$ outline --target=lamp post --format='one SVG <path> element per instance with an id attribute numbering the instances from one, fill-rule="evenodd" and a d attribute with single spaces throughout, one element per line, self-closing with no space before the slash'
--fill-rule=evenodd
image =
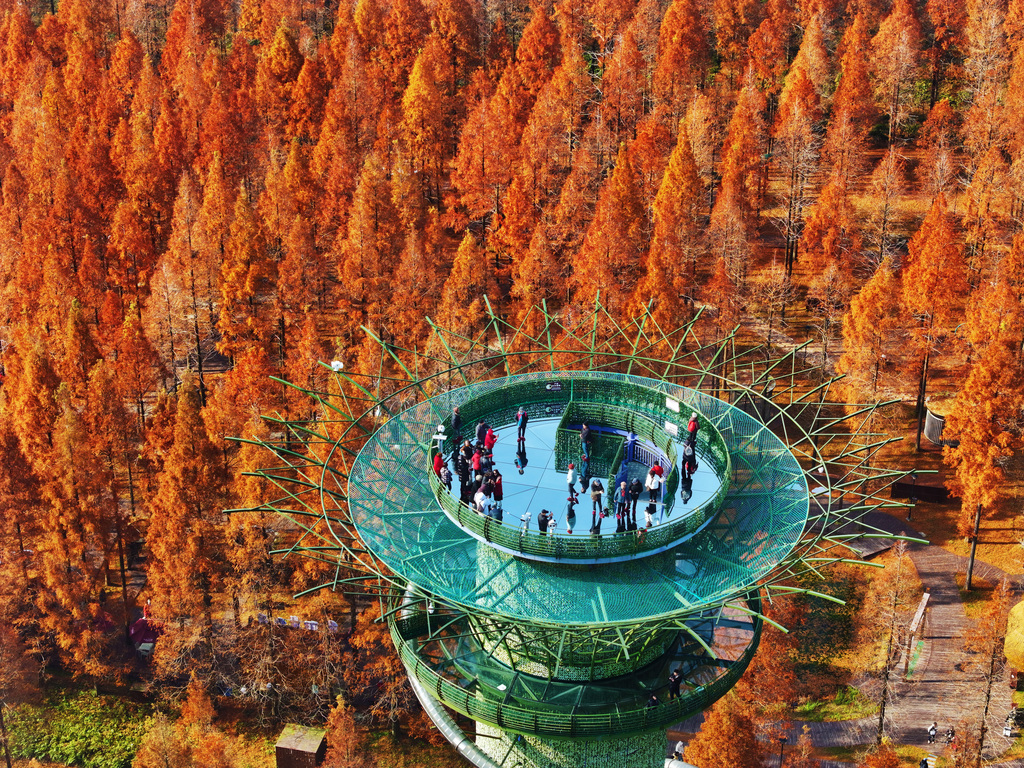
<path id="1" fill-rule="evenodd" d="M 782 768 L 784 755 L 784 747 L 788 740 L 786 736 L 780 736 L 779 739 L 780 747 L 779 768 Z"/>

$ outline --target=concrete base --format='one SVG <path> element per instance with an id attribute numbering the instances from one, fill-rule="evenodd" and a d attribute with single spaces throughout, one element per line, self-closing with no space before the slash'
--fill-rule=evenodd
<path id="1" fill-rule="evenodd" d="M 506 733 L 494 727 L 478 722 L 476 726 L 477 734 L 477 746 L 497 763 L 508 768 L 579 768 L 583 766 L 601 766 L 605 768 L 624 766 L 631 768 L 663 768 L 666 763 L 665 755 L 666 743 L 664 731 L 602 740 L 568 739 L 545 739 Z"/>

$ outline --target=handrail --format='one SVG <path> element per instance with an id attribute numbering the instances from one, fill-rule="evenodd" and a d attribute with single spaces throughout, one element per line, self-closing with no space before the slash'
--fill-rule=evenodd
<path id="1" fill-rule="evenodd" d="M 398 631 L 393 615 L 389 620 L 389 628 L 400 658 L 410 674 L 446 706 L 468 717 L 515 733 L 557 738 L 617 736 L 656 730 L 678 722 L 708 707 L 732 687 L 746 669 L 758 646 L 763 622 L 760 615 L 760 597 L 752 596 L 747 599 L 752 611 L 752 641 L 721 675 L 711 682 L 688 690 L 679 698 L 649 708 L 645 703 L 630 709 L 623 709 L 621 704 L 604 713 L 584 713 L 552 710 L 548 707 L 535 707 L 505 703 L 503 694 L 501 700 L 488 698 L 491 693 L 485 686 L 475 686 L 470 690 L 454 683 L 436 672 L 420 658 L 413 646 L 415 641 L 408 640 Z"/>
<path id="2" fill-rule="evenodd" d="M 695 451 L 701 459 L 707 462 L 722 482 L 713 496 L 684 515 L 650 528 L 619 533 L 611 532 L 593 536 L 562 533 L 542 534 L 538 531 L 523 531 L 513 520 L 506 523 L 478 514 L 449 493 L 432 470 L 428 471 L 430 486 L 443 511 L 451 520 L 476 538 L 508 553 L 549 561 L 598 562 L 630 559 L 666 550 L 696 533 L 717 514 L 728 492 L 731 473 L 731 459 L 722 434 L 708 423 L 699 432 Z M 657 404 L 643 386 L 629 386 L 635 405 L 633 410 L 614 404 L 580 402 L 581 381 L 576 380 L 572 403 L 568 391 L 539 389 L 534 381 L 526 391 L 535 398 L 527 403 L 525 393 L 514 398 L 501 390 L 497 418 L 481 409 L 478 398 L 463 405 L 465 424 L 486 417 L 502 427 L 504 414 L 511 420 L 519 405 L 544 413 L 545 407 L 564 406 L 563 422 L 571 409 L 578 417 L 628 430 L 664 450 L 672 464 L 666 483 L 666 499 L 678 485 L 677 456 L 673 438 L 654 419 L 667 417 L 663 394 Z M 582 379 L 590 386 L 605 384 L 610 391 L 621 386 L 620 382 Z M 523 385 L 508 386 L 509 391 L 523 390 Z M 599 397 L 602 393 L 595 391 L 581 395 Z M 436 451 L 435 446 L 430 449 L 430 459 Z"/>

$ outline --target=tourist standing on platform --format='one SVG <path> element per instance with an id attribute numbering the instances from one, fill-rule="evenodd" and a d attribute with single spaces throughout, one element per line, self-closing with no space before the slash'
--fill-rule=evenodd
<path id="1" fill-rule="evenodd" d="M 525 441 L 525 437 L 529 416 L 527 412 L 523 406 L 520 406 L 516 414 L 517 434 L 517 442 L 521 443 Z"/>
<path id="2" fill-rule="evenodd" d="M 497 440 L 497 438 L 492 427 L 488 427 L 485 434 L 483 443 L 486 454 L 492 454 L 494 446 Z"/>
<path id="3" fill-rule="evenodd" d="M 476 441 L 479 446 L 483 445 L 487 430 L 488 426 L 485 422 L 481 420 L 476 427 Z"/>
<path id="4" fill-rule="evenodd" d="M 462 419 L 460 414 L 459 407 L 455 406 L 453 409 L 452 421 L 453 433 L 456 440 L 461 436 Z"/>
<path id="5" fill-rule="evenodd" d="M 631 503 L 631 515 L 634 526 L 636 522 L 636 509 L 639 497 L 643 489 L 643 485 L 638 478 L 634 478 L 630 484 L 628 490 Z"/>
<path id="6" fill-rule="evenodd" d="M 502 509 L 503 495 L 503 479 L 499 471 L 496 467 L 493 471 L 494 500 L 498 509 Z"/>
<path id="7" fill-rule="evenodd" d="M 542 509 L 540 514 L 538 516 L 537 520 L 539 532 L 542 534 L 547 534 L 549 524 L 553 517 L 552 513 L 546 509 Z"/>
<path id="8" fill-rule="evenodd" d="M 445 463 L 440 452 L 436 452 L 434 456 L 433 462 L 433 466 L 435 474 L 440 478 L 441 474 L 442 467 L 445 466 Z"/>
<path id="9" fill-rule="evenodd" d="M 580 438 L 581 436 L 581 447 L 584 459 L 589 460 L 591 449 L 591 431 L 587 424 L 583 423 L 581 426 Z"/>
<path id="10" fill-rule="evenodd" d="M 452 473 L 445 462 L 441 470 L 440 477 L 441 481 L 449 492 L 451 492 L 453 477 Z"/>
<path id="11" fill-rule="evenodd" d="M 566 477 L 568 488 L 569 496 L 567 500 L 571 503 L 575 504 L 578 500 L 575 489 L 575 485 L 577 478 L 577 474 L 573 463 L 569 463 Z"/>
<path id="12" fill-rule="evenodd" d="M 651 468 L 646 479 L 645 486 L 649 492 L 649 500 L 652 504 L 657 502 L 658 500 L 662 479 L 660 474 L 656 473 L 654 468 Z"/>
<path id="13" fill-rule="evenodd" d="M 695 446 L 699 427 L 697 412 L 692 412 L 690 419 L 687 426 L 688 437 L 688 441 L 690 444 Z"/>
<path id="14" fill-rule="evenodd" d="M 593 505 L 591 514 L 595 515 L 599 512 L 603 513 L 602 497 L 605 489 L 600 479 L 595 477 L 590 484 L 590 493 Z"/>
<path id="15" fill-rule="evenodd" d="M 625 519 L 628 513 L 629 493 L 625 481 L 622 481 L 616 490 L 613 499 L 616 506 L 616 514 Z"/>

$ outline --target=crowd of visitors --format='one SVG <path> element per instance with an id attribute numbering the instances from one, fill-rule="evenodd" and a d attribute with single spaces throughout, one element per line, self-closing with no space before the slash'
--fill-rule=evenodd
<path id="1" fill-rule="evenodd" d="M 475 426 L 475 442 L 462 436 L 463 423 L 459 408 L 454 407 L 451 420 L 456 444 L 463 442 L 453 453 L 455 473 L 459 480 L 460 500 L 478 513 L 501 521 L 503 517 L 503 478 L 494 461 L 494 451 L 498 438 L 492 426 L 482 420 Z M 617 533 L 637 530 L 637 504 L 643 489 L 648 491 L 648 504 L 645 510 L 645 528 L 653 526 L 665 479 L 665 469 L 657 462 L 650 468 L 643 483 L 635 476 L 628 484 L 624 478 L 610 493 L 610 506 L 614 506 Z M 575 462 L 569 462 L 566 477 L 568 490 L 567 533 L 572 534 L 571 521 L 575 520 L 574 508 L 580 499 L 575 486 L 579 482 L 580 492 L 589 491 L 592 504 L 591 535 L 600 535 L 602 520 L 610 514 L 603 503 L 606 490 L 601 478 L 588 476 L 592 447 L 592 432 L 589 424 L 583 423 L 580 429 L 581 456 L 578 468 Z M 697 469 L 695 448 L 699 426 L 698 414 L 693 412 L 688 423 L 681 464 L 683 482 L 692 478 Z M 530 414 L 521 406 L 516 413 L 517 441 L 514 465 L 522 475 L 528 462 L 526 452 L 526 432 Z M 443 454 L 444 428 L 439 425 L 437 435 L 438 447 L 433 460 L 433 470 L 447 490 L 451 493 L 454 477 Z M 543 534 L 553 534 L 555 529 L 554 515 L 545 508 L 537 517 L 538 530 Z"/>

